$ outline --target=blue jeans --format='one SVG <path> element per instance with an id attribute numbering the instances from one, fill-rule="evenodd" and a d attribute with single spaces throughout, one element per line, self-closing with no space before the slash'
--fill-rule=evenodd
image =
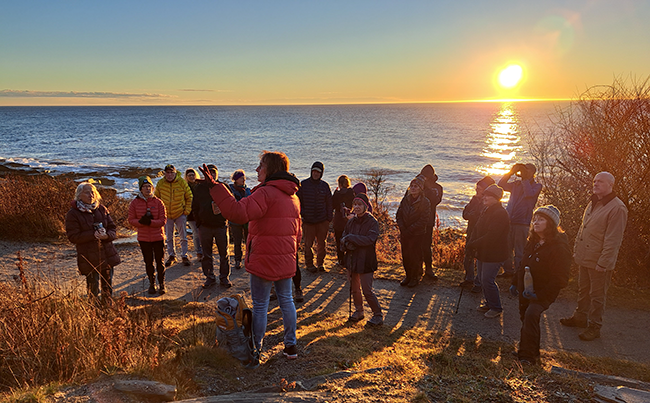
<path id="1" fill-rule="evenodd" d="M 188 247 L 187 239 L 186 234 L 186 215 L 182 215 L 175 219 L 167 218 L 165 225 L 165 231 L 167 247 L 167 252 L 169 257 L 176 256 L 175 252 L 174 235 L 174 226 L 177 230 L 179 232 L 181 248 L 181 257 L 187 257 Z"/>
<path id="2" fill-rule="evenodd" d="M 520 264 L 523 259 L 524 250 L 527 240 L 530 226 L 525 224 L 511 224 L 508 240 L 509 244 L 508 243 L 509 257 L 503 264 L 504 272 L 507 273 L 514 274 L 519 268 Z M 514 252 L 514 267 L 512 261 L 513 257 L 513 250 Z"/>
<path id="3" fill-rule="evenodd" d="M 254 341 L 257 348 L 261 350 L 267 324 L 267 317 L 271 287 L 275 284 L 275 290 L 280 308 L 283 317 L 284 335 L 284 343 L 285 347 L 291 346 L 297 344 L 296 334 L 297 322 L 297 316 L 291 289 L 292 279 L 290 278 L 274 281 L 266 280 L 251 273 L 250 278 L 250 286 L 253 303 L 253 323 Z"/>
<path id="4" fill-rule="evenodd" d="M 481 281 L 481 285 L 486 303 L 489 309 L 501 312 L 502 311 L 502 307 L 499 294 L 499 288 L 495 280 L 501 266 L 503 262 L 484 262 L 477 260 L 478 275 L 480 276 Z"/>

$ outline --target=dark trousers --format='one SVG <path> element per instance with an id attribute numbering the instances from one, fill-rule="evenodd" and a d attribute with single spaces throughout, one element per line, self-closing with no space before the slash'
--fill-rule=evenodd
<path id="1" fill-rule="evenodd" d="M 298 254 L 296 254 L 296 273 L 293 277 L 292 279 L 294 286 L 295 290 L 301 290 L 301 273 L 298 262 Z"/>
<path id="2" fill-rule="evenodd" d="M 401 245 L 403 265 L 406 273 L 406 278 L 409 280 L 415 280 L 420 281 L 422 274 L 423 256 L 422 252 L 425 240 L 425 235 L 418 235 L 414 236 L 401 236 Z"/>
<path id="3" fill-rule="evenodd" d="M 341 249 L 341 247 L 340 242 L 342 237 L 343 229 L 340 230 L 334 229 L 334 234 L 336 242 L 337 258 L 337 262 L 341 265 L 343 265 L 344 259 L 344 253 Z"/>
<path id="4" fill-rule="evenodd" d="M 86 276 L 86 282 L 88 295 L 96 298 L 99 297 L 100 285 L 101 282 L 101 289 L 102 299 L 108 298 L 112 297 L 113 288 L 112 286 L 113 268 L 103 263 L 102 268 L 94 270 Z"/>
<path id="5" fill-rule="evenodd" d="M 539 359 L 540 355 L 540 321 L 542 313 L 546 310 L 543 306 L 520 296 L 519 301 L 520 318 L 522 322 L 518 355 L 519 359 L 525 359 L 533 362 Z"/>
<path id="6" fill-rule="evenodd" d="M 155 268 L 158 274 L 158 280 L 160 284 L 164 284 L 165 272 L 165 267 L 163 263 L 164 253 L 164 240 L 159 240 L 161 241 L 149 242 L 138 241 L 140 246 L 145 264 L 146 273 L 152 285 L 155 283 L 154 263 L 154 258 L 156 264 Z"/>
<path id="7" fill-rule="evenodd" d="M 303 222 L 303 235 L 305 242 L 305 263 L 306 267 L 310 267 L 314 266 L 314 253 L 312 248 L 315 240 L 317 245 L 316 260 L 316 266 L 323 266 L 326 253 L 326 241 L 329 228 L 329 221 L 324 221 L 317 223 L 309 223 Z"/>
<path id="8" fill-rule="evenodd" d="M 244 225 L 230 224 L 230 230 L 234 245 L 234 256 L 236 262 L 241 262 L 243 254 L 242 249 L 242 242 L 246 242 L 248 234 L 248 225 Z"/>
<path id="9" fill-rule="evenodd" d="M 422 246 L 423 260 L 425 268 L 428 271 L 432 269 L 432 244 L 433 226 L 427 226 Z"/>
<path id="10" fill-rule="evenodd" d="M 228 244 L 227 227 L 214 227 L 200 226 L 200 235 L 203 252 L 203 257 L 201 262 L 203 273 L 208 279 L 217 280 L 214 274 L 213 253 L 213 241 L 216 243 L 220 260 L 220 268 L 219 279 L 223 282 L 227 281 L 230 273 L 230 267 L 227 254 L 228 250 Z"/>

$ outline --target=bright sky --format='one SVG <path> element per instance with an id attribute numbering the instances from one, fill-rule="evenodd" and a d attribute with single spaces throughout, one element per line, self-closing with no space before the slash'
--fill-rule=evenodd
<path id="1" fill-rule="evenodd" d="M 650 0 L 545 0 L 539 1 L 501 0 L 409 1 L 373 0 L 145 1 L 62 1 L 0 0 L 0 105 L 171 104 L 212 105 L 239 104 L 293 104 L 430 102 L 519 98 L 536 99 L 572 98 L 590 86 L 611 83 L 615 76 L 646 78 L 650 73 Z M 523 67 L 523 79 L 510 90 L 499 86 L 499 71 L 513 62 Z"/>

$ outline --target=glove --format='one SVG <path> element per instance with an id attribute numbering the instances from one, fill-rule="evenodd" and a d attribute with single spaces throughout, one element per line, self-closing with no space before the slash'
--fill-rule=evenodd
<path id="1" fill-rule="evenodd" d="M 535 292 L 531 292 L 526 290 L 524 290 L 522 294 L 524 298 L 534 300 L 538 299 Z"/>
<path id="2" fill-rule="evenodd" d="M 151 225 L 151 220 L 152 222 L 151 216 L 147 214 L 144 214 L 139 221 L 140 224 L 148 226 Z"/>
<path id="3" fill-rule="evenodd" d="M 517 297 L 519 293 L 516 285 L 511 285 L 509 289 L 510 295 L 514 296 L 512 297 Z"/>
<path id="4" fill-rule="evenodd" d="M 199 169 L 203 175 L 205 179 L 205 182 L 208 186 L 210 188 L 214 187 L 218 182 L 216 179 L 212 177 L 212 174 L 206 164 L 203 164 Z"/>

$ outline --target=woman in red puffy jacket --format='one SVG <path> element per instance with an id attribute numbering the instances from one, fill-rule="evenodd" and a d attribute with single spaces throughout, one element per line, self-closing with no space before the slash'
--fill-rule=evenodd
<path id="1" fill-rule="evenodd" d="M 239 224 L 249 223 L 245 263 L 246 271 L 250 273 L 251 295 L 253 302 L 253 324 L 254 340 L 257 348 L 261 348 L 266 328 L 268 307 L 271 288 L 274 284 L 279 305 L 283 316 L 284 334 L 284 355 L 291 360 L 297 358 L 296 335 L 296 311 L 292 296 L 291 281 L 296 271 L 296 255 L 301 236 L 300 203 L 296 195 L 300 182 L 293 174 L 289 173 L 289 160 L 284 153 L 264 151 L 261 155 L 259 165 L 256 170 L 260 184 L 254 188 L 250 196 L 237 201 L 226 185 L 211 177 L 206 166 L 201 169 L 207 180 L 211 181 L 211 196 L 225 218 Z"/>
<path id="2" fill-rule="evenodd" d="M 149 281 L 149 285 L 148 294 L 155 294 L 156 290 L 155 286 L 154 259 L 156 263 L 156 270 L 158 274 L 159 290 L 161 295 L 165 293 L 165 267 L 163 263 L 165 239 L 163 227 L 166 221 L 166 211 L 163 202 L 154 195 L 154 187 L 151 179 L 147 176 L 143 176 L 138 179 L 140 191 L 136 197 L 131 203 L 129 208 L 128 217 L 129 223 L 137 229 L 137 237 L 143 256 L 145 263 L 146 271 Z"/>

